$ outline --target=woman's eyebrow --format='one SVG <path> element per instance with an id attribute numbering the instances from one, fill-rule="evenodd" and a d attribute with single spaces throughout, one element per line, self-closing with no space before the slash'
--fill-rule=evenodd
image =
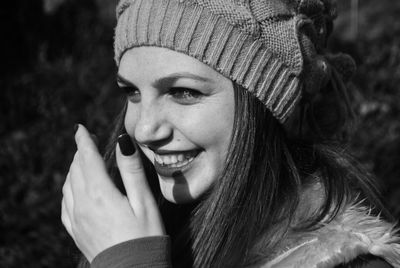
<path id="1" fill-rule="evenodd" d="M 117 83 L 120 83 L 124 85 L 132 87 L 137 87 L 134 84 L 127 79 L 122 76 L 119 74 L 117 74 Z"/>
<path id="2" fill-rule="evenodd" d="M 153 86 L 157 88 L 163 86 L 172 84 L 177 80 L 183 78 L 187 78 L 201 82 L 211 83 L 214 82 L 212 79 L 187 72 L 180 72 L 178 73 L 173 73 L 168 75 L 168 76 L 157 79 L 156 81 L 152 83 Z M 133 83 L 119 74 L 117 74 L 117 82 L 127 86 L 134 87 L 136 87 Z"/>
<path id="3" fill-rule="evenodd" d="M 172 73 L 165 77 L 160 78 L 156 80 L 153 84 L 154 87 L 160 87 L 164 85 L 168 85 L 172 84 L 177 80 L 182 78 L 186 78 L 194 80 L 201 82 L 211 83 L 215 82 L 213 80 L 207 77 L 200 76 L 189 72 L 179 72 L 175 73 Z"/>

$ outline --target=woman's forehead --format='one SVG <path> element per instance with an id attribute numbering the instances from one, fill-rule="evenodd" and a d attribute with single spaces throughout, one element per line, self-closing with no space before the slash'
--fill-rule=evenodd
<path id="1" fill-rule="evenodd" d="M 131 77 L 135 77 L 139 78 L 143 75 L 150 76 L 157 78 L 168 76 L 178 76 L 180 75 L 195 78 L 197 77 L 199 81 L 204 77 L 204 80 L 215 81 L 215 82 L 224 77 L 210 67 L 194 58 L 184 54 L 164 48 L 158 47 L 136 47 L 138 48 L 133 48 L 125 52 L 121 59 L 118 71 L 119 75 L 127 78 Z"/>

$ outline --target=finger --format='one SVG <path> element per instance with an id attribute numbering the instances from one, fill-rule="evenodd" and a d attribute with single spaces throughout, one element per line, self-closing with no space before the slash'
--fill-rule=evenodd
<path id="1" fill-rule="evenodd" d="M 66 206 L 66 202 L 64 198 L 63 197 L 61 204 L 61 220 L 65 228 L 70 236 L 75 240 L 74 234 L 72 230 L 72 226 L 70 218 L 70 215 L 67 210 Z"/>
<path id="2" fill-rule="evenodd" d="M 72 215 L 74 204 L 74 200 L 71 185 L 70 183 L 71 179 L 70 180 L 71 175 L 70 171 L 67 175 L 67 177 L 62 189 L 63 197 L 64 202 L 66 202 L 66 207 L 68 214 Z"/>
<path id="3" fill-rule="evenodd" d="M 117 163 L 127 194 L 129 200 L 132 207 L 135 212 L 138 212 L 142 210 L 145 204 L 149 205 L 153 205 L 155 202 L 147 180 L 139 154 L 136 150 L 130 137 L 128 134 L 123 134 L 118 137 L 118 142 L 116 150 L 116 159 Z"/>
<path id="4" fill-rule="evenodd" d="M 79 162 L 80 168 L 82 172 L 85 185 L 87 188 L 96 187 L 111 189 L 116 189 L 108 176 L 104 161 L 99 152 L 95 143 L 92 139 L 89 132 L 87 130 L 83 125 L 79 125 L 78 129 L 75 135 L 75 139 L 77 144 L 79 155 Z"/>
<path id="5" fill-rule="evenodd" d="M 83 172 L 81 168 L 79 156 L 80 155 L 78 151 L 77 151 L 71 164 L 69 172 L 69 176 L 68 178 L 74 200 L 78 202 L 82 202 L 82 198 L 84 198 L 86 194 L 87 195 L 86 191 L 88 186 L 87 185 Z"/>
<path id="6" fill-rule="evenodd" d="M 74 158 L 70 166 L 70 167 L 66 182 L 68 181 L 69 185 L 70 184 L 73 195 L 75 196 L 81 192 L 83 192 L 85 188 L 85 181 L 83 177 L 83 174 L 80 167 L 79 152 L 77 151 L 74 156 Z"/>

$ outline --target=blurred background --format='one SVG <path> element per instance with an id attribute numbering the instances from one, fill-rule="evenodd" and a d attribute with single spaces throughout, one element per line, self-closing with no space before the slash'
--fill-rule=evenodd
<path id="1" fill-rule="evenodd" d="M 73 243 L 60 222 L 61 189 L 71 160 L 75 150 L 73 139 L 73 126 L 76 122 L 83 123 L 99 137 L 101 148 L 105 144 L 112 120 L 122 105 L 122 97 L 115 85 L 116 70 L 113 60 L 113 36 L 115 0 L 20 0 L 4 2 L 0 11 L 1 46 L 0 85 L 0 267 L 74 267 L 77 253 Z M 386 202 L 396 218 L 400 219 L 400 22 L 400 1 L 382 0 L 378 3 L 372 0 L 338 0 L 340 15 L 336 22 L 336 30 L 330 45 L 333 51 L 345 51 L 354 57 L 358 65 L 358 70 L 349 88 L 354 100 L 354 107 L 359 119 L 356 125 L 357 129 L 350 145 L 351 150 L 367 169 L 376 174 L 383 191 Z"/>

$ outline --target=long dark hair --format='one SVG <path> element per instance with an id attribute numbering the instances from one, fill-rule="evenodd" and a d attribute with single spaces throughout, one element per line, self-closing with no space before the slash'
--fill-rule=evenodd
<path id="1" fill-rule="evenodd" d="M 146 172 L 154 194 L 157 198 L 167 231 L 173 242 L 172 255 L 174 267 L 219 267 L 242 266 L 259 264 L 268 257 L 274 248 L 290 229 L 299 202 L 301 190 L 307 185 L 318 181 L 323 187 L 324 199 L 319 209 L 309 218 L 297 224 L 296 232 L 316 228 L 323 222 L 332 220 L 340 210 L 344 201 L 359 198 L 365 198 L 379 211 L 384 210 L 377 190 L 369 174 L 362 169 L 358 163 L 345 152 L 343 146 L 333 141 L 313 141 L 308 139 L 288 137 L 283 127 L 262 104 L 246 90 L 234 84 L 236 105 L 233 135 L 224 170 L 220 177 L 209 191 L 197 203 L 190 205 L 174 205 L 165 201 L 160 192 L 154 169 L 147 159 L 143 157 Z M 114 151 L 117 137 L 123 130 L 123 120 L 126 110 L 126 106 L 116 120 L 115 131 L 112 136 L 105 157 L 110 172 L 116 180 L 116 184 L 123 191 L 115 161 Z"/>

